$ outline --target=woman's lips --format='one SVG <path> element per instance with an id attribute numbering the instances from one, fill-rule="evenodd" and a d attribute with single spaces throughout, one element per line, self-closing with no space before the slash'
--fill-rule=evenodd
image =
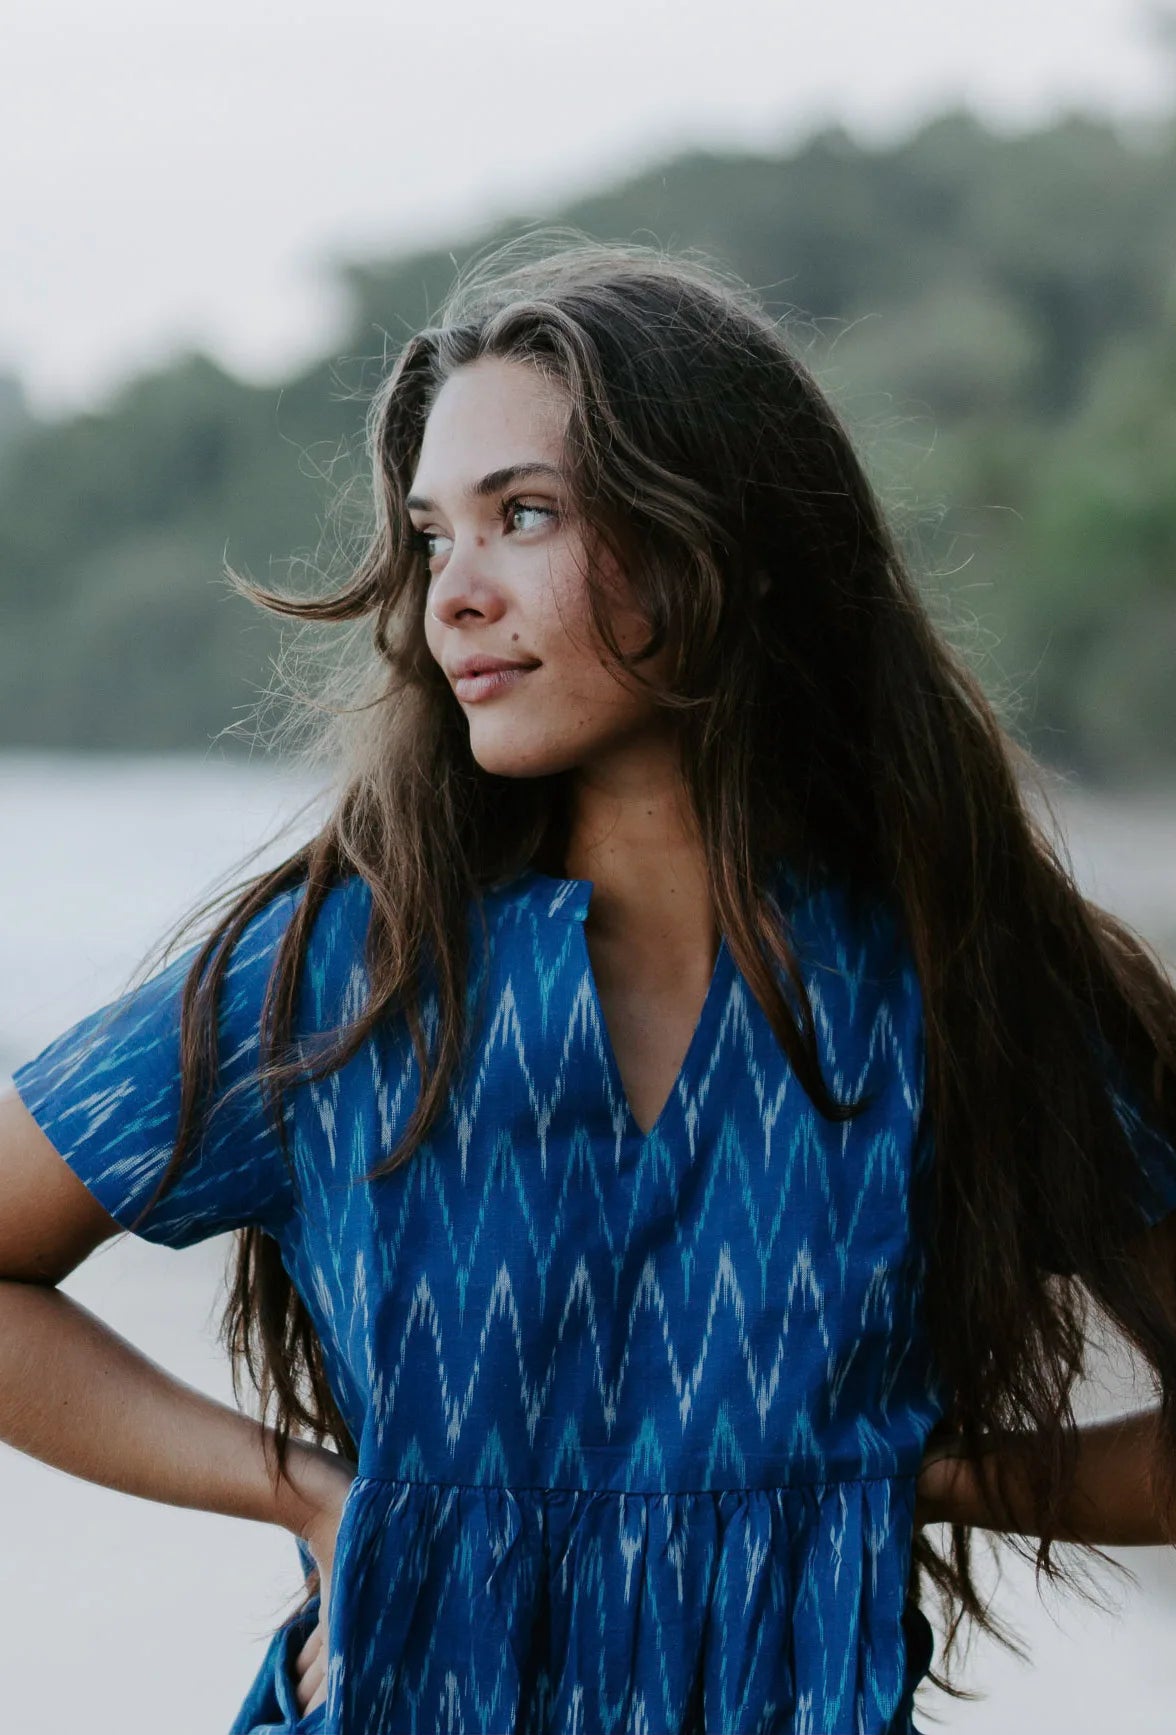
<path id="1" fill-rule="evenodd" d="M 531 665 L 487 672 L 457 678 L 454 689 L 456 695 L 462 702 L 476 702 L 493 696 L 506 690 L 539 665 Z"/>

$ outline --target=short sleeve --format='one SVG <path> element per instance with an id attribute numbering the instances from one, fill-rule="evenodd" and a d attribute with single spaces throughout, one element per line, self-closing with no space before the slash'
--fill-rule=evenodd
<path id="1" fill-rule="evenodd" d="M 1127 1216 L 1136 1226 L 1133 1233 L 1142 1233 L 1176 1209 L 1176 1142 L 1161 1130 L 1156 1111 L 1144 1095 L 1128 1078 L 1122 1061 L 1102 1035 L 1094 1033 L 1091 1043 L 1091 1064 L 1106 1087 L 1107 1098 L 1126 1138 L 1129 1152 L 1125 1185 Z M 1042 1254 L 1042 1266 L 1050 1273 L 1071 1277 L 1074 1267 L 1061 1256 L 1052 1222 L 1059 1209 L 1043 1199 L 1039 1203 L 1046 1216 L 1039 1229 L 1047 1251 Z"/>
<path id="2" fill-rule="evenodd" d="M 1127 1082 L 1121 1067 L 1117 1064 L 1109 1069 L 1109 1091 L 1116 1115 L 1129 1140 L 1135 1160 L 1133 1175 L 1133 1203 L 1141 1219 L 1141 1228 L 1153 1226 L 1176 1207 L 1176 1145 L 1157 1128 L 1153 1113 L 1145 1111 L 1141 1098 Z"/>
<path id="3" fill-rule="evenodd" d="M 180 1097 L 180 1010 L 184 982 L 203 942 L 193 945 L 143 985 L 91 1012 L 14 1071 L 12 1084 L 49 1141 L 113 1218 L 146 1240 L 180 1249 L 230 1229 L 256 1224 L 277 1236 L 292 1207 L 295 1189 L 255 1076 L 260 1052 L 260 1017 L 270 969 L 300 894 L 286 891 L 253 916 L 236 941 L 218 994 L 218 1076 L 200 1140 L 189 1147 L 179 1172 L 141 1221 L 133 1223 L 171 1157 L 178 1128 Z"/>

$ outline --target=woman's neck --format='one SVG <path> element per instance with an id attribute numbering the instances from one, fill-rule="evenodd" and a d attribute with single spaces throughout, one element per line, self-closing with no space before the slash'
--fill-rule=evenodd
<path id="1" fill-rule="evenodd" d="M 547 861 L 536 865 L 558 877 L 591 880 L 593 888 L 588 920 L 592 931 L 606 942 L 623 943 L 631 936 L 683 954 L 699 948 L 713 960 L 718 943 L 703 843 L 690 816 L 680 787 L 668 786 L 619 795 L 590 785 L 580 787 L 567 823 L 549 835 Z"/>

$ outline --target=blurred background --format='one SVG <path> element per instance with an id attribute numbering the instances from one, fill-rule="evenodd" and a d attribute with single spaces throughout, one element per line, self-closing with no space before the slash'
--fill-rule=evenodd
<path id="1" fill-rule="evenodd" d="M 280 627 L 229 591 L 222 566 L 295 588 L 346 568 L 368 523 L 363 407 L 388 360 L 476 249 L 540 223 L 706 251 L 747 278 L 779 315 L 852 429 L 943 629 L 962 645 L 1008 724 L 1045 766 L 1079 877 L 1172 962 L 1176 945 L 1176 7 L 1119 0 L 964 0 L 802 9 L 778 0 L 599 0 L 593 9 L 442 7 L 210 0 L 193 13 L 116 0 L 100 9 L 52 1 L 3 15 L 0 220 L 0 1080 L 76 1017 L 113 996 L 164 930 L 258 846 L 274 860 L 311 832 L 321 791 L 307 771 L 266 746 Z M 26 1735 L 156 1728 L 192 1735 L 226 1728 L 298 1583 L 293 1540 L 268 1527 L 131 1500 L 68 1478 L 0 1446 L 0 1629 L 9 1720 Z M 988 1643 L 974 1647 L 963 1680 L 982 1697 L 958 1706 L 924 1687 L 916 1721 L 982 1735 L 1171 1727 L 1174 1551 L 1123 1549 L 1133 1582 L 1095 1566 L 1103 1610 L 1035 1590 L 1031 1572 L 1010 1556 L 991 1571 L 997 1610 L 1028 1642 L 1029 1665 Z M 227 1241 L 175 1253 L 128 1239 L 102 1249 L 63 1286 L 179 1375 L 229 1401 L 228 1370 L 213 1342 Z M 1083 1404 L 1092 1415 L 1152 1401 L 1120 1345 L 1100 1344 Z"/>

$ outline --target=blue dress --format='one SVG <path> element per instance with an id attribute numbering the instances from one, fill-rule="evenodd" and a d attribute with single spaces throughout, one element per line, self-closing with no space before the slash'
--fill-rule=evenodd
<path id="1" fill-rule="evenodd" d="M 813 1109 L 723 941 L 694 1035 L 667 1103 L 646 1136 L 633 1119 L 603 1019 L 583 930 L 593 884 L 529 871 L 484 895 L 488 948 L 471 904 L 469 1009 L 484 1006 L 442 1119 L 408 1165 L 377 1184 L 353 1184 L 397 1139 L 415 1101 L 420 1076 L 402 1017 L 391 1018 L 333 1078 L 296 1087 L 286 1108 L 296 1175 L 291 1178 L 250 1081 L 267 970 L 303 890 L 273 899 L 236 944 L 220 1014 L 223 1095 L 195 1160 L 137 1232 L 174 1248 L 253 1222 L 270 1233 L 321 1337 L 331 1387 L 359 1449 L 333 1561 L 326 1704 L 297 1717 L 292 1661 L 317 1618 L 318 1600 L 277 1631 L 228 1735 L 419 1735 L 767 1732 L 830 1735 L 912 1731 L 912 1691 L 932 1660 L 931 1627 L 906 1601 L 917 1474 L 927 1434 L 944 1409 L 924 1330 L 922 1204 L 929 1165 L 920 989 L 902 922 L 890 903 L 854 900 L 832 880 L 805 887 L 782 865 L 775 882 L 812 998 L 823 1068 L 835 1095 L 873 1094 L 866 1113 L 838 1127 Z M 143 987 L 87 1017 L 15 1072 L 15 1088 L 59 1152 L 117 1220 L 128 1222 L 169 1155 L 178 1112 L 178 996 L 194 947 Z M 332 889 L 314 927 L 296 1007 L 299 1035 L 331 1030 L 361 1010 L 369 888 L 354 877 Z M 1176 1153 L 1141 1138 L 1151 1220 L 1176 1205 Z"/>

